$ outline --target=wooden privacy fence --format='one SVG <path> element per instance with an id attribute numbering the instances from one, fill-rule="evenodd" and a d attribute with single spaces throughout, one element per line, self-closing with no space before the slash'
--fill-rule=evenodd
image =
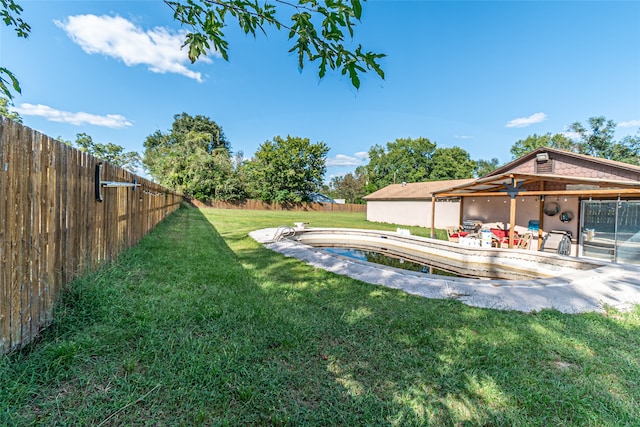
<path id="1" fill-rule="evenodd" d="M 140 187 L 101 188 L 103 202 L 96 200 L 96 166 L 101 160 L 0 116 L 0 355 L 28 344 L 52 320 L 53 308 L 64 286 L 78 276 L 113 258 L 122 250 L 135 244 L 169 214 L 179 207 L 183 197 L 122 169 L 105 163 L 101 169 L 101 181 L 132 183 L 136 179 Z"/>
<path id="2" fill-rule="evenodd" d="M 252 199 L 236 201 L 223 201 L 209 200 L 202 202 L 192 198 L 189 202 L 196 207 L 210 207 L 222 209 L 264 210 L 308 211 L 343 212 L 366 212 L 366 205 L 362 204 L 316 203 L 297 203 L 281 204 L 277 202 L 270 203 Z"/>

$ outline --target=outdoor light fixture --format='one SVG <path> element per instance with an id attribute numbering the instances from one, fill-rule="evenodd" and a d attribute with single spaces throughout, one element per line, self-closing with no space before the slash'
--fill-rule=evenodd
<path id="1" fill-rule="evenodd" d="M 540 153 L 536 155 L 536 159 L 537 163 L 543 163 L 548 161 L 549 160 L 549 156 L 548 153 L 544 152 L 546 153 Z"/>

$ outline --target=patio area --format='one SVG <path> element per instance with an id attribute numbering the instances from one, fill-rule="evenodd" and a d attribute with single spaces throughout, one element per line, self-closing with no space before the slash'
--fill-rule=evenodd
<path id="1" fill-rule="evenodd" d="M 640 264 L 640 167 L 543 147 L 498 169 L 487 176 L 449 188 L 432 192 L 432 229 L 437 221 L 435 204 L 438 200 L 458 198 L 460 225 L 449 229 L 449 239 L 463 245 L 533 250 L 616 262 Z"/>

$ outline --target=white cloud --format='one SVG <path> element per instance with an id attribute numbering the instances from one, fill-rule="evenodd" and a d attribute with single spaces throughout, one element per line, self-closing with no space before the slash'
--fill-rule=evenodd
<path id="1" fill-rule="evenodd" d="M 517 127 L 516 128 L 529 126 L 533 124 L 539 123 L 547 119 L 547 114 L 540 112 L 527 117 L 513 119 L 506 124 L 506 127 L 511 128 Z"/>
<path id="2" fill-rule="evenodd" d="M 69 123 L 75 125 L 80 125 L 87 124 L 112 128 L 122 128 L 132 126 L 132 122 L 128 120 L 122 115 L 112 114 L 101 116 L 84 112 L 76 112 L 76 113 L 57 110 L 48 106 L 40 104 L 32 104 L 24 103 L 14 109 L 17 113 L 24 116 L 38 116 L 43 117 L 50 121 L 56 122 Z"/>
<path id="3" fill-rule="evenodd" d="M 618 123 L 618 127 L 640 127 L 640 120 L 632 120 L 628 121 L 625 121 Z"/>
<path id="4" fill-rule="evenodd" d="M 354 154 L 354 158 L 355 157 L 362 160 L 368 160 L 369 158 L 369 153 L 367 152 L 357 152 Z"/>
<path id="5" fill-rule="evenodd" d="M 464 135 L 454 135 L 454 138 L 461 139 L 470 139 L 474 138 L 472 136 Z"/>
<path id="6" fill-rule="evenodd" d="M 185 39 L 186 31 L 174 31 L 166 28 L 158 27 L 146 31 L 120 16 L 99 16 L 88 14 L 84 15 L 69 16 L 65 21 L 53 21 L 56 25 L 65 31 L 68 36 L 88 54 L 101 54 L 121 60 L 128 66 L 146 65 L 150 71 L 157 73 L 177 73 L 200 82 L 202 78 L 201 73 L 190 70 L 184 65 L 190 63 L 186 49 L 181 48 Z M 201 61 L 210 62 L 207 57 L 203 57 Z"/>
<path id="7" fill-rule="evenodd" d="M 567 131 L 559 133 L 569 139 L 574 140 L 579 140 L 581 137 L 582 136 L 578 133 L 576 132 Z"/>
<path id="8" fill-rule="evenodd" d="M 364 159 L 368 158 L 368 154 L 364 152 L 358 152 L 353 157 L 341 154 L 339 154 L 332 158 L 327 158 L 325 163 L 327 167 L 340 166 L 357 166 L 361 165 Z"/>

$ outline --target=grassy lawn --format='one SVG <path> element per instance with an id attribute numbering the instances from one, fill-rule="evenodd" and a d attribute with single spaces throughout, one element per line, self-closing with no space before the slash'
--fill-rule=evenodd
<path id="1" fill-rule="evenodd" d="M 235 425 L 350 426 L 362 425 L 509 426 L 611 426 L 640 425 L 640 308 L 628 313 L 565 315 L 551 310 L 529 314 L 472 308 L 453 300 L 428 300 L 331 274 L 265 249 L 246 235 L 251 230 L 307 220 L 311 226 L 335 226 L 395 229 L 396 226 L 366 223 L 364 214 L 263 212 L 182 209 L 167 219 L 138 246 L 124 253 L 117 261 L 71 285 L 57 314 L 55 323 L 36 344 L 18 353 L 0 358 L 0 425 L 113 426 Z"/>

